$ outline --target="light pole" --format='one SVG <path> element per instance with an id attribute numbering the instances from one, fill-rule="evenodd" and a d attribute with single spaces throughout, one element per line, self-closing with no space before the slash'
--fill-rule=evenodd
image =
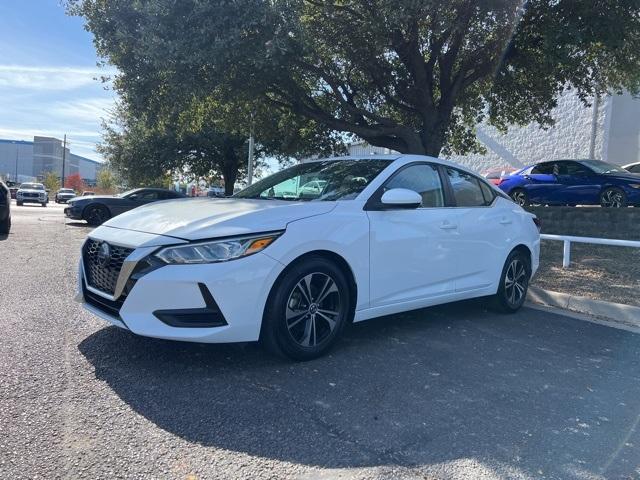
<path id="1" fill-rule="evenodd" d="M 18 161 L 19 149 L 19 145 L 16 141 L 15 146 L 16 144 L 16 150 L 15 169 L 15 176 L 14 180 L 17 184 L 18 182 Z"/>
<path id="2" fill-rule="evenodd" d="M 64 188 L 65 186 L 65 170 L 66 150 L 66 146 L 67 142 L 66 135 L 65 133 L 63 142 L 62 163 L 62 168 L 61 187 Z"/>

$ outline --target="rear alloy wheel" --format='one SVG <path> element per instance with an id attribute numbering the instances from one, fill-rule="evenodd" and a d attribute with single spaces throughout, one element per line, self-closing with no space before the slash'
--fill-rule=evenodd
<path id="1" fill-rule="evenodd" d="M 110 217 L 108 210 L 104 207 L 99 205 L 88 207 L 85 213 L 84 212 L 84 217 L 88 224 L 92 226 L 98 226 L 107 221 Z"/>
<path id="2" fill-rule="evenodd" d="M 601 193 L 600 198 L 600 205 L 605 208 L 621 208 L 626 206 L 626 196 L 623 190 L 615 187 L 611 187 L 606 189 Z"/>
<path id="3" fill-rule="evenodd" d="M 520 250 L 515 250 L 510 253 L 504 265 L 497 294 L 493 298 L 495 307 L 499 310 L 506 313 L 513 313 L 520 309 L 526 299 L 531 273 L 530 259 L 527 254 Z"/>
<path id="4" fill-rule="evenodd" d="M 527 194 L 525 190 L 521 189 L 514 189 L 510 194 L 510 196 L 514 202 L 518 205 L 522 207 L 529 206 L 529 199 Z"/>
<path id="5" fill-rule="evenodd" d="M 334 345 L 348 319 L 351 307 L 348 283 L 343 272 L 331 262 L 321 257 L 311 257 L 287 272 L 274 288 L 265 313 L 261 337 L 266 347 L 274 353 L 286 356 L 295 360 L 309 360 L 323 355 Z"/>

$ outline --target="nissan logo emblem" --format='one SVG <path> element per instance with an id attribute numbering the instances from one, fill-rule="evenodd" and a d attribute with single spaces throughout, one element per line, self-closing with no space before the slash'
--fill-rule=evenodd
<path id="1" fill-rule="evenodd" d="M 101 243 L 98 249 L 97 256 L 97 263 L 102 267 L 107 267 L 110 262 L 111 258 L 111 249 L 108 243 Z"/>

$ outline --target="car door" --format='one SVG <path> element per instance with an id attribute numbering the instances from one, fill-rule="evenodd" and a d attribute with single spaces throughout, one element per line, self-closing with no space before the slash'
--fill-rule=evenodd
<path id="1" fill-rule="evenodd" d="M 602 179 L 591 170 L 577 162 L 573 161 L 559 161 L 558 168 L 557 180 L 561 187 L 554 199 L 555 203 L 575 205 L 584 204 L 595 204 L 599 202 L 599 196 L 602 186 Z"/>
<path id="2" fill-rule="evenodd" d="M 458 236 L 456 225 L 450 221 L 450 209 L 445 208 L 445 197 L 442 179 L 438 167 L 427 163 L 414 163 L 401 168 L 370 199 L 366 207 L 370 225 L 370 306 L 375 307 L 403 303 L 445 295 L 455 291 L 456 256 L 450 240 Z M 406 188 L 420 193 L 423 199 L 421 207 L 414 209 L 386 209 L 379 202 L 383 192 L 393 188 Z"/>
<path id="3" fill-rule="evenodd" d="M 498 279 L 506 257 L 510 239 L 515 234 L 512 216 L 508 210 L 514 206 L 509 202 L 497 202 L 497 194 L 481 179 L 467 172 L 451 167 L 445 167 L 446 176 L 455 202 L 454 206 L 448 207 L 450 221 L 456 223 L 458 234 L 450 240 L 454 243 L 450 247 L 455 252 L 458 263 L 458 275 L 456 281 L 456 291 L 461 292 L 477 290 L 489 287 Z"/>
<path id="4" fill-rule="evenodd" d="M 529 174 L 523 175 L 528 182 L 524 187 L 531 202 L 545 204 L 550 202 L 560 188 L 560 184 L 558 183 L 556 173 L 557 167 L 556 162 L 545 162 L 534 166 Z"/>

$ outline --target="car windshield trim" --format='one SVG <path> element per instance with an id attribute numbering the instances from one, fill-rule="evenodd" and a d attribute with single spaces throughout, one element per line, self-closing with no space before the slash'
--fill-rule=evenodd
<path id="1" fill-rule="evenodd" d="M 386 168 L 391 164 L 393 160 L 375 157 L 362 159 L 336 159 L 316 161 L 298 164 L 273 174 L 235 194 L 232 198 L 247 199 L 294 201 L 324 201 L 351 200 L 355 198 Z"/>

